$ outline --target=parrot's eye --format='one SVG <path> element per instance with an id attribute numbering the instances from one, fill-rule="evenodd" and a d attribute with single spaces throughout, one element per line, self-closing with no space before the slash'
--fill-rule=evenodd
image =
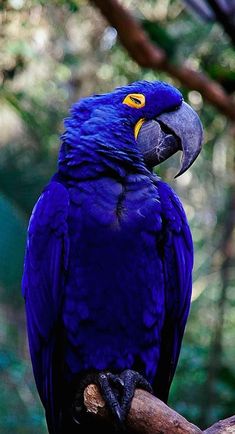
<path id="1" fill-rule="evenodd" d="M 141 108 L 145 106 L 145 96 L 142 94 L 129 94 L 124 98 L 123 103 L 124 104 L 128 105 L 129 107 L 136 108 Z"/>

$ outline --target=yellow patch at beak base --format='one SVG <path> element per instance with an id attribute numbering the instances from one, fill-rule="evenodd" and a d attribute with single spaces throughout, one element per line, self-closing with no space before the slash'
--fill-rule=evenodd
<path id="1" fill-rule="evenodd" d="M 136 124 L 134 128 L 134 134 L 136 141 L 140 130 L 140 129 L 145 121 L 144 117 L 143 119 L 142 117 Z"/>

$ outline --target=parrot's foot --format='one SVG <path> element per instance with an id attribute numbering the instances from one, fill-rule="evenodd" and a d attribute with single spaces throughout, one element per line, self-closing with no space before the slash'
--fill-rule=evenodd
<path id="1" fill-rule="evenodd" d="M 118 378 L 122 385 L 122 388 L 119 399 L 121 410 L 121 422 L 124 422 L 129 412 L 131 405 L 132 400 L 135 392 L 135 389 L 138 388 L 148 391 L 150 393 L 154 393 L 150 384 L 142 375 L 135 371 L 127 369 L 122 372 Z"/>
<path id="2" fill-rule="evenodd" d="M 88 385 L 92 383 L 97 385 L 106 404 L 111 413 L 114 417 L 116 422 L 119 426 L 123 426 L 126 418 L 130 409 L 136 387 L 152 393 L 152 388 L 148 381 L 140 374 L 135 371 L 127 369 L 120 374 L 119 375 L 108 372 L 93 373 L 86 376 L 81 385 L 80 392 L 80 403 L 83 396 L 83 392 Z"/>

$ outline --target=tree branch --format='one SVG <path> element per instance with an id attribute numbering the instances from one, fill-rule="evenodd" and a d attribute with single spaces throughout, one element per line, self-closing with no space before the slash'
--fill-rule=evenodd
<path id="1" fill-rule="evenodd" d="M 222 7 L 220 6 L 219 2 L 218 2 L 214 0 L 207 0 L 207 1 L 214 12 L 216 19 L 222 26 L 230 38 L 234 46 L 235 46 L 235 28 L 234 24 L 230 21 L 231 15 L 231 13 L 229 14 L 223 11 Z"/>
<path id="2" fill-rule="evenodd" d="M 125 47 L 129 54 L 140 66 L 157 70 L 163 71 L 167 73 L 189 89 L 197 90 L 205 99 L 231 120 L 235 122 L 235 104 L 232 98 L 228 96 L 220 85 L 205 75 L 197 71 L 191 69 L 185 65 L 178 66 L 170 62 L 164 50 L 152 43 L 145 32 L 138 23 L 131 15 L 128 10 L 123 7 L 117 0 L 90 0 L 96 6 L 111 25 L 117 30 L 119 38 L 123 46 Z"/>
<path id="3" fill-rule="evenodd" d="M 233 434 L 231 433 L 235 432 L 235 416 L 232 416 L 232 417 L 219 421 L 213 425 L 209 428 L 204 431 L 203 430 L 203 434 Z"/>
<path id="4" fill-rule="evenodd" d="M 224 434 L 232 432 L 232 426 L 235 430 L 235 416 L 216 423 L 216 424 L 204 431 L 199 428 L 188 421 L 182 416 L 173 410 L 157 398 L 145 391 L 137 389 L 133 398 L 131 408 L 127 418 L 127 427 L 130 432 L 142 434 Z M 84 391 L 84 403 L 88 412 L 98 419 L 102 419 L 110 423 L 111 420 L 107 409 L 98 389 L 94 384 L 90 384 Z"/>

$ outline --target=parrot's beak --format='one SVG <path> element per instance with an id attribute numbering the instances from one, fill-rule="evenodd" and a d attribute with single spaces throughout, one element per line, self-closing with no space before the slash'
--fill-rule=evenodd
<path id="1" fill-rule="evenodd" d="M 136 135 L 137 145 L 143 154 L 145 162 L 148 167 L 154 167 L 167 159 L 179 150 L 183 151 L 180 170 L 175 177 L 180 176 L 190 167 L 197 157 L 201 150 L 203 139 L 203 130 L 201 122 L 196 112 L 186 103 L 182 102 L 181 106 L 174 111 L 159 115 L 155 120 L 146 121 L 142 120 Z"/>

